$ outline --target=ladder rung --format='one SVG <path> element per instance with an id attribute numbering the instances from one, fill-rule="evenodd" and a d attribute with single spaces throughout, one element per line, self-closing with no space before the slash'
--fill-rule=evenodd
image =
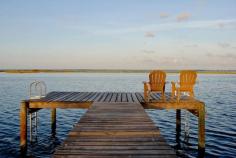
<path id="1" fill-rule="evenodd" d="M 37 135 L 38 120 L 39 120 L 37 116 L 37 112 L 32 113 L 29 115 L 31 115 L 30 118 L 30 125 L 31 127 L 30 126 L 31 130 L 30 131 L 31 135 Z"/>

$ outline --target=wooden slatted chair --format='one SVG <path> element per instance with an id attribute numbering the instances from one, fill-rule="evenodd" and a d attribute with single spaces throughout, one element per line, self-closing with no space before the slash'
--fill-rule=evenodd
<path id="1" fill-rule="evenodd" d="M 172 86 L 172 97 L 177 96 L 178 101 L 179 101 L 181 94 L 181 92 L 186 92 L 190 95 L 188 96 L 194 97 L 194 86 L 196 82 L 197 75 L 196 71 L 188 70 L 184 70 L 180 72 L 180 81 L 176 83 L 175 82 L 171 82 Z"/>
<path id="2" fill-rule="evenodd" d="M 165 98 L 165 89 L 166 73 L 164 71 L 158 70 L 154 70 L 149 73 L 149 82 L 144 82 L 144 97 L 145 101 L 149 101 L 150 97 L 150 93 L 153 92 L 161 92 L 162 96 L 162 98 Z"/>

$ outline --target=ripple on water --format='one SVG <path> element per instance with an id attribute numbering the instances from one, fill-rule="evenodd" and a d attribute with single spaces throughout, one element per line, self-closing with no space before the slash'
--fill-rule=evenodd
<path id="1" fill-rule="evenodd" d="M 19 157 L 19 104 L 21 99 L 26 98 L 28 90 L 28 84 L 35 80 L 44 80 L 47 84 L 49 91 L 124 91 L 129 91 L 133 92 L 142 91 L 142 81 L 147 80 L 147 74 L 88 74 L 84 73 L 74 74 L 45 74 L 0 74 L 0 149 L 0 157 Z M 196 87 L 196 97 L 205 102 L 207 111 L 206 126 L 206 157 L 234 157 L 236 154 L 236 106 L 236 75 L 199 75 L 199 83 Z M 57 134 L 55 138 L 51 137 L 50 110 L 40 110 L 39 117 L 38 141 L 32 144 L 29 144 L 28 155 L 34 157 L 50 157 L 58 145 L 62 143 L 73 126 L 83 114 L 86 110 L 73 110 L 57 109 Z M 147 110 L 148 114 L 160 129 L 161 133 L 172 147 L 176 149 L 179 157 L 197 157 L 198 131 L 197 118 L 191 115 L 190 124 L 190 134 L 188 142 L 184 139 L 184 112 L 182 112 L 182 131 L 180 139 L 180 148 L 177 148 L 175 125 L 175 110 Z M 167 81 L 177 81 L 177 75 L 168 75 Z M 166 88 L 170 91 L 170 83 Z"/>

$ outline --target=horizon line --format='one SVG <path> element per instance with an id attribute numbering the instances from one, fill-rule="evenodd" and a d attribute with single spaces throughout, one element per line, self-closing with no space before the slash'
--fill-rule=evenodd
<path id="1" fill-rule="evenodd" d="M 79 72 L 86 73 L 147 73 L 153 70 L 159 70 L 157 69 L 0 69 L 0 73 L 81 73 Z M 216 74 L 214 73 L 227 74 L 236 74 L 236 70 L 219 70 L 201 69 L 158 69 L 161 70 L 165 71 L 168 73 L 178 73 L 182 70 L 194 70 L 198 72 L 199 73 L 209 73 Z"/>

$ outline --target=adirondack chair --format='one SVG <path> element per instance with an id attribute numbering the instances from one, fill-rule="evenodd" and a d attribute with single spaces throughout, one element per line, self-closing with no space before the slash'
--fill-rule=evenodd
<path id="1" fill-rule="evenodd" d="M 196 82 L 197 75 L 196 71 L 189 70 L 185 70 L 180 72 L 180 81 L 176 83 L 175 82 L 171 82 L 172 86 L 172 97 L 177 96 L 178 101 L 179 101 L 181 94 L 181 92 L 185 92 L 189 94 L 189 96 L 194 97 L 194 86 Z"/>
<path id="2" fill-rule="evenodd" d="M 166 73 L 164 71 L 158 70 L 154 70 L 149 73 L 149 82 L 143 82 L 144 84 L 144 97 L 145 101 L 149 101 L 150 97 L 150 93 L 153 92 L 161 92 L 162 96 L 163 99 L 165 96 L 164 91 L 165 93 L 165 87 Z"/>

